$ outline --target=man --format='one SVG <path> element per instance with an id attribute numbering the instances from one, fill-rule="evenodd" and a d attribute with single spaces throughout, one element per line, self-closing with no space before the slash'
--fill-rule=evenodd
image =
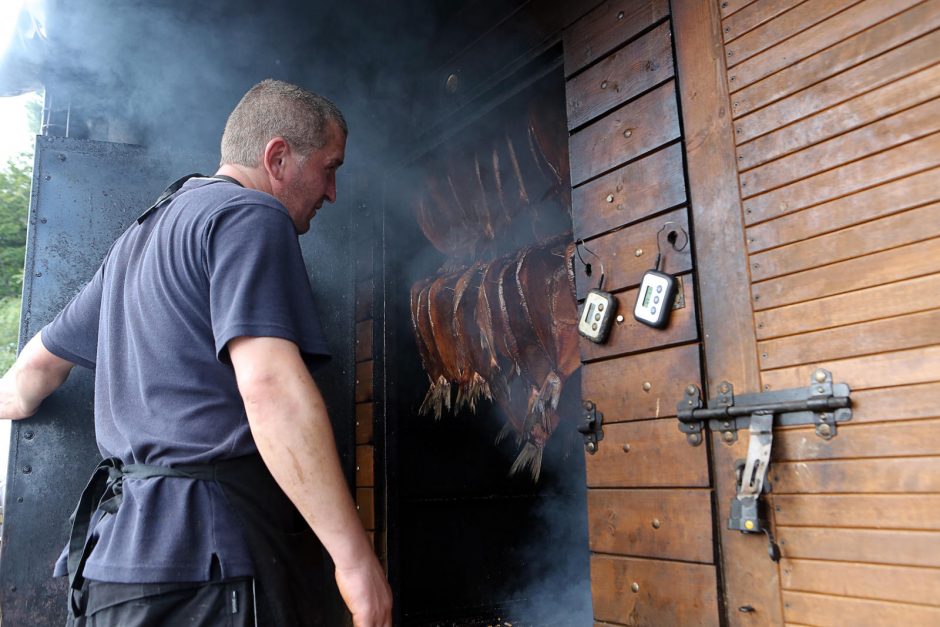
<path id="1" fill-rule="evenodd" d="M 70 577 L 70 625 L 251 625 L 291 625 L 316 623 L 316 546 L 308 540 L 311 528 L 334 561 L 336 582 L 357 626 L 390 625 L 391 591 L 360 522 L 342 474 L 324 401 L 308 370 L 328 357 L 297 240 L 325 201 L 336 201 L 335 171 L 343 164 L 347 127 L 342 115 L 332 102 L 290 84 L 269 80 L 252 87 L 232 113 L 223 134 L 221 167 L 213 178 L 197 176 L 176 183 L 115 242 L 93 279 L 54 320 L 30 341 L 0 383 L 0 418 L 18 419 L 32 415 L 77 364 L 96 369 L 95 409 L 96 435 L 103 458 L 76 511 L 70 544 L 55 570 Z"/>

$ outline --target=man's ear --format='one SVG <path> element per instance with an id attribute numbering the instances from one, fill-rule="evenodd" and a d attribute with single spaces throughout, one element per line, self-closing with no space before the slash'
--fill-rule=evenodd
<path id="1" fill-rule="evenodd" d="M 290 154 L 290 146 L 283 137 L 274 137 L 266 145 L 263 155 L 263 166 L 271 179 L 280 181 L 284 177 L 287 158 Z"/>

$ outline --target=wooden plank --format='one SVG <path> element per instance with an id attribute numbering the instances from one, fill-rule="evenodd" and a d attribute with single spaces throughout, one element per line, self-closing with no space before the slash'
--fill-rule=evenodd
<path id="1" fill-rule="evenodd" d="M 356 444 L 369 444 L 373 443 L 374 416 L 374 405 L 369 401 L 364 403 L 357 403 L 355 407 L 355 438 Z"/>
<path id="2" fill-rule="evenodd" d="M 371 280 L 358 282 L 356 285 L 355 296 L 355 320 L 358 322 L 372 317 L 373 285 Z"/>
<path id="3" fill-rule="evenodd" d="M 884 422 L 900 420 L 911 420 L 940 417 L 940 383 L 924 383 L 922 384 L 866 390 L 853 390 L 851 394 L 853 409 L 852 423 L 857 424 L 873 422 Z"/>
<path id="4" fill-rule="evenodd" d="M 712 544 L 712 520 L 710 492 L 706 490 L 588 490 L 588 521 L 591 551 L 632 556 L 677 560 L 710 564 L 714 562 L 714 548 Z"/>
<path id="5" fill-rule="evenodd" d="M 627 625 L 652 625 L 719 626 L 719 619 L 716 593 L 717 587 L 715 566 L 595 555 L 591 559 L 591 576 L 595 617 L 600 620 L 618 622 Z"/>
<path id="6" fill-rule="evenodd" d="M 769 466 L 775 494 L 833 493 L 845 492 L 856 493 L 902 492 L 917 493 L 940 492 L 940 457 L 917 457 L 913 458 L 900 458 L 798 462 L 778 462 Z"/>
<path id="7" fill-rule="evenodd" d="M 772 218 L 785 212 L 795 211 L 886 182 L 935 167 L 940 163 L 940 132 L 921 138 L 885 151 L 750 198 L 745 201 L 746 222 L 751 224 Z"/>
<path id="8" fill-rule="evenodd" d="M 728 43 L 745 33 L 789 10 L 804 0 L 765 0 L 747 6 L 733 15 L 722 21 L 723 40 Z"/>
<path id="9" fill-rule="evenodd" d="M 672 77 L 674 73 L 670 24 L 666 22 L 568 81 L 566 86 L 567 100 L 568 129 L 572 130 Z"/>
<path id="10" fill-rule="evenodd" d="M 367 445 L 356 445 L 356 487 L 374 487 L 374 447 Z"/>
<path id="11" fill-rule="evenodd" d="M 655 329 L 640 323 L 632 315 L 638 292 L 638 288 L 613 295 L 618 304 L 618 312 L 624 319 L 622 323 L 618 322 L 612 325 L 606 344 L 596 344 L 582 337 L 580 345 L 582 361 L 589 361 L 688 342 L 696 340 L 698 336 L 695 313 L 695 302 L 692 275 L 686 275 L 681 278 L 681 290 L 684 295 L 685 307 L 673 310 L 667 327 L 663 329 Z"/>
<path id="12" fill-rule="evenodd" d="M 938 60 L 938 45 L 940 41 L 940 32 L 934 31 L 900 47 L 869 60 L 846 71 L 742 117 L 734 122 L 736 137 L 740 144 L 817 113 L 935 64 Z M 795 132 L 792 128 L 787 132 Z"/>
<path id="13" fill-rule="evenodd" d="M 765 60 L 763 56 L 742 64 L 729 78 L 734 93 L 732 102 L 738 104 L 733 110 L 735 116 L 741 116 L 830 77 L 926 33 L 940 26 L 940 0 L 929 0 L 859 33 L 829 48 L 820 49 L 809 57 L 745 87 L 744 81 L 739 79 L 736 73 L 753 63 Z"/>
<path id="14" fill-rule="evenodd" d="M 661 270 L 674 275 L 687 272 L 692 269 L 692 249 L 686 209 L 681 208 L 590 241 L 586 246 L 598 257 L 592 259 L 592 277 L 587 277 L 584 264 L 575 264 L 578 299 L 585 298 L 589 289 L 596 287 L 602 262 L 605 275 L 604 290 L 614 291 L 639 285 L 645 272 L 654 266 L 657 253 L 657 239 L 662 253 Z M 670 233 L 676 233 L 676 243 L 684 247 L 677 251 L 668 241 Z"/>
<path id="15" fill-rule="evenodd" d="M 940 308 L 930 311 L 911 314 L 759 342 L 758 347 L 761 366 L 766 369 L 782 367 L 913 348 L 940 343 Z"/>
<path id="16" fill-rule="evenodd" d="M 853 391 L 872 388 L 935 382 L 940 380 L 940 346 L 923 348 L 823 362 L 795 367 L 762 372 L 765 389 L 781 389 L 806 386 L 816 368 L 821 367 L 834 372 L 839 382 L 847 382 Z"/>
<path id="17" fill-rule="evenodd" d="M 374 488 L 366 488 L 356 487 L 356 507 L 361 521 L 366 530 L 375 530 L 375 524 Z"/>
<path id="18" fill-rule="evenodd" d="M 686 201 L 685 176 L 682 159 L 682 145 L 676 143 L 572 190 L 572 219 L 576 238 L 583 239 L 644 218 L 668 208 L 678 206 Z"/>
<path id="19" fill-rule="evenodd" d="M 898 282 L 769 310 L 756 312 L 755 316 L 760 340 L 902 315 L 940 307 L 940 273 Z"/>
<path id="20" fill-rule="evenodd" d="M 851 563 L 837 563 L 812 560 L 788 560 L 781 560 L 782 581 L 784 589 L 852 597 L 933 605 L 937 605 L 937 592 L 940 588 L 940 571 L 933 569 Z"/>
<path id="21" fill-rule="evenodd" d="M 750 252 L 758 252 L 764 249 L 796 242 L 881 217 L 934 202 L 940 199 L 940 168 L 935 168 L 920 173 L 871 188 L 795 213 L 789 213 L 770 221 L 747 228 L 747 241 Z"/>
<path id="22" fill-rule="evenodd" d="M 904 246 L 833 264 L 780 277 L 755 284 L 752 288 L 756 311 L 851 291 L 933 273 L 940 272 L 940 238 Z"/>
<path id="23" fill-rule="evenodd" d="M 741 175 L 742 186 L 747 188 L 747 195 L 753 195 L 771 190 L 813 175 L 824 169 L 828 170 L 868 156 L 880 151 L 920 138 L 940 130 L 940 97 L 921 104 L 873 123 L 750 170 Z"/>
<path id="24" fill-rule="evenodd" d="M 693 447 L 688 444 L 684 435 L 679 432 L 675 418 L 604 425 L 604 439 L 599 443 L 597 453 L 586 457 L 587 485 L 592 488 L 649 487 L 705 487 L 709 486 L 706 446 Z"/>
<path id="25" fill-rule="evenodd" d="M 860 94 L 839 105 L 815 114 L 738 146 L 738 163 L 741 169 L 745 170 L 822 141 L 852 130 L 891 114 L 940 96 L 940 65 L 934 65 L 871 91 Z"/>
<path id="26" fill-rule="evenodd" d="M 752 255 L 750 259 L 753 281 L 758 281 L 877 252 L 920 241 L 940 233 L 940 202 L 938 202 L 835 232 L 823 235 Z"/>
<path id="27" fill-rule="evenodd" d="M 678 138 L 680 134 L 676 106 L 675 81 L 670 82 L 598 119 L 583 129 L 570 136 L 569 143 L 571 158 L 571 185 L 577 185 L 593 177 Z"/>
<path id="28" fill-rule="evenodd" d="M 368 402 L 373 400 L 373 360 L 357 363 L 355 367 L 355 402 L 358 403 Z"/>
<path id="29" fill-rule="evenodd" d="M 759 0 L 724 0 L 720 2 L 720 14 L 721 18 L 726 18 L 745 7 L 749 6 L 758 1 Z"/>
<path id="30" fill-rule="evenodd" d="M 611 51 L 668 15 L 669 11 L 668 0 L 612 0 L 602 4 L 584 16 L 563 33 L 565 77 L 567 77 L 604 56 Z"/>
<path id="31" fill-rule="evenodd" d="M 785 526 L 831 527 L 844 527 L 886 529 L 931 530 L 940 531 L 940 517 L 936 516 L 940 509 L 940 494 L 882 494 L 870 495 L 852 494 L 848 495 L 777 495 L 773 497 L 775 524 Z"/>
<path id="32" fill-rule="evenodd" d="M 820 559 L 892 565 L 940 567 L 940 533 L 929 531 L 872 530 L 850 529 L 820 529 L 805 527 L 791 527 L 777 526 L 778 537 L 783 557 L 790 558 Z"/>
<path id="33" fill-rule="evenodd" d="M 857 424 L 846 423 L 839 426 L 837 436 L 828 441 L 818 437 L 812 427 L 783 430 L 774 436 L 774 458 L 779 461 L 792 461 L 822 459 L 891 457 L 923 455 L 940 455 L 940 420 L 923 420 L 910 422 L 893 422 L 882 424 Z"/>
<path id="34" fill-rule="evenodd" d="M 734 83 L 738 86 L 749 85 L 780 70 L 844 40 L 916 4 L 922 0 L 894 0 L 888 3 L 881 0 L 865 0 L 798 34 L 779 43 L 731 70 L 730 74 L 736 76 Z"/>
<path id="35" fill-rule="evenodd" d="M 356 337 L 355 350 L 355 360 L 359 363 L 373 358 L 373 321 L 369 319 L 356 323 L 355 332 Z"/>
<path id="36" fill-rule="evenodd" d="M 725 69 L 725 57 L 718 14 L 719 2 L 676 2 L 673 6 L 674 43 L 682 113 L 694 237 L 705 361 L 708 365 L 706 385 L 712 390 L 723 380 L 728 380 L 741 392 L 759 390 L 753 316 L 747 289 L 750 283 L 744 246 L 743 223 Z M 778 570 L 763 551 L 755 551 L 750 538 L 719 525 L 723 581 L 722 606 L 732 608 L 751 605 L 764 624 L 782 624 Z M 718 520 L 727 520 L 736 485 L 733 471 L 714 473 Z M 725 446 L 715 438 L 712 444 L 715 468 L 732 469 L 735 459 L 747 456 L 744 437 L 733 446 Z M 742 612 L 727 612 L 725 618 L 731 627 L 756 624 Z"/>
<path id="37" fill-rule="evenodd" d="M 847 4 L 855 4 L 857 0 L 807 0 L 740 37 L 726 46 L 727 66 L 731 68 L 761 52 L 766 50 L 821 22 L 845 9 Z"/>
<path id="38" fill-rule="evenodd" d="M 634 420 L 675 416 L 677 403 L 683 398 L 685 386 L 692 383 L 700 384 L 699 348 L 697 343 L 683 346 L 648 352 L 606 361 L 585 364 L 582 368 L 582 398 L 592 400 L 603 414 L 605 424 Z"/>
<path id="39" fill-rule="evenodd" d="M 866 625 L 866 627 L 894 627 L 900 625 L 940 625 L 940 608 L 913 605 L 880 601 L 829 596 L 799 592 L 784 591 L 783 595 L 786 620 L 804 621 L 810 624 L 821 625 Z"/>

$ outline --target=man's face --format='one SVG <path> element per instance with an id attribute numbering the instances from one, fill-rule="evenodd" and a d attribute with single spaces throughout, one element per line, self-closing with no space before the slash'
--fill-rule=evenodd
<path id="1" fill-rule="evenodd" d="M 288 210 L 299 235 L 309 231 L 310 222 L 325 201 L 334 202 L 336 198 L 336 171 L 343 164 L 346 140 L 345 135 L 335 122 L 329 122 L 327 141 L 322 148 L 311 151 L 302 164 L 295 152 L 291 154 L 292 163 L 279 189 L 274 194 Z"/>

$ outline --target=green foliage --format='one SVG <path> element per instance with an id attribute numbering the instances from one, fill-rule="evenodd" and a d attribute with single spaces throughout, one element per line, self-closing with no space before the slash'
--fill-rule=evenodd
<path id="1" fill-rule="evenodd" d="M 25 248 L 31 178 L 31 165 L 28 155 L 23 154 L 0 168 L 0 372 L 5 372 L 15 359 L 17 346 Z"/>
<path id="2" fill-rule="evenodd" d="M 17 353 L 21 297 L 9 297 L 0 299 L 0 373 L 6 372 L 15 360 Z"/>

